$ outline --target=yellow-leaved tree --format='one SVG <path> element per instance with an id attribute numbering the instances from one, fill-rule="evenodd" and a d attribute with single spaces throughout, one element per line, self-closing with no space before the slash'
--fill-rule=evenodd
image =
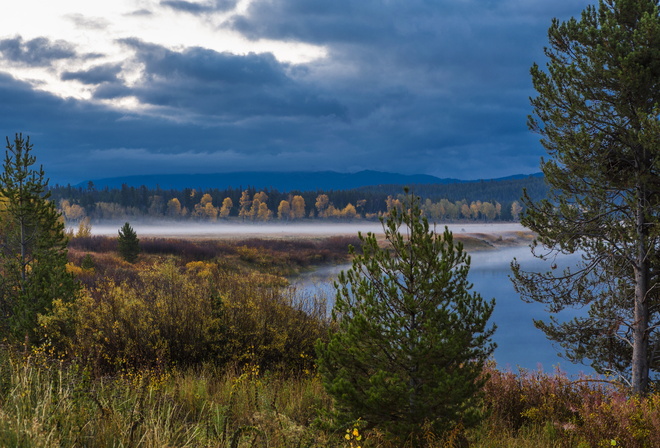
<path id="1" fill-rule="evenodd" d="M 299 195 L 295 195 L 292 199 L 291 203 L 292 215 L 293 219 L 303 219 L 305 216 L 305 201 L 303 197 Z"/>
<path id="2" fill-rule="evenodd" d="M 291 207 L 289 202 L 285 200 L 282 200 L 279 205 L 278 208 L 278 219 L 283 220 L 288 220 L 290 219 L 292 214 Z"/>
<path id="3" fill-rule="evenodd" d="M 220 218 L 225 219 L 229 217 L 231 210 L 233 207 L 233 202 L 230 197 L 226 197 L 223 201 L 219 213 Z"/>
<path id="4" fill-rule="evenodd" d="M 250 206 L 252 202 L 250 198 L 250 194 L 248 190 L 244 190 L 241 195 L 239 202 L 239 217 L 244 220 L 248 218 L 250 214 Z"/>

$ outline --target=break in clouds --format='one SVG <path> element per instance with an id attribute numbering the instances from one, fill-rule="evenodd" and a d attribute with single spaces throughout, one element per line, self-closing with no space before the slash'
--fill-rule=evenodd
<path id="1" fill-rule="evenodd" d="M 528 74 L 532 62 L 542 62 L 547 29 L 553 17 L 567 18 L 583 9 L 587 1 L 538 2 L 533 0 L 368 2 L 353 0 L 314 2 L 303 0 L 256 0 L 246 3 L 228 0 L 196 2 L 164 0 L 145 9 L 143 2 L 123 14 L 125 22 L 144 26 L 122 29 L 110 18 L 87 17 L 79 13 L 64 19 L 93 36 L 98 32 L 108 45 L 96 49 L 53 37 L 0 36 L 0 97 L 1 129 L 5 136 L 21 130 L 32 136 L 39 159 L 55 182 L 64 183 L 119 175 L 269 170 L 288 171 L 355 171 L 365 169 L 472 179 L 537 172 L 542 149 L 536 136 L 527 131 L 528 97 L 534 94 Z M 216 31 L 219 40 L 230 33 L 252 43 L 272 42 L 281 46 L 303 44 L 322 50 L 318 56 L 302 62 L 285 61 L 274 51 L 219 51 L 204 45 L 175 45 L 144 37 L 141 31 L 168 14 Z M 83 97 L 68 96 L 36 79 L 37 71 L 26 72 L 20 68 L 45 69 L 63 92 L 82 88 Z M 196 29 L 171 30 L 181 36 Z"/>

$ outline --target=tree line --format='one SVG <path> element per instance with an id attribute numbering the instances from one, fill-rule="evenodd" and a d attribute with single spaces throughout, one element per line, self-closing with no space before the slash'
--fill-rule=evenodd
<path id="1" fill-rule="evenodd" d="M 136 187 L 124 185 L 119 189 L 105 188 L 97 191 L 91 183 L 87 187 L 57 186 L 51 190 L 52 198 L 68 222 L 79 222 L 85 218 L 96 220 L 122 220 L 126 218 L 193 220 L 211 222 L 229 219 L 238 219 L 242 221 L 264 222 L 273 220 L 292 221 L 307 219 L 349 220 L 356 219 L 376 219 L 388 215 L 394 207 L 400 208 L 403 198 L 401 193 L 388 194 L 360 189 L 341 191 L 316 191 L 283 193 L 276 190 L 257 191 L 253 188 L 198 191 L 194 189 L 174 190 L 150 189 L 144 186 Z M 522 202 L 516 199 L 503 201 L 475 199 L 455 199 L 425 197 L 421 206 L 422 213 L 432 221 L 517 221 L 523 209 Z"/>

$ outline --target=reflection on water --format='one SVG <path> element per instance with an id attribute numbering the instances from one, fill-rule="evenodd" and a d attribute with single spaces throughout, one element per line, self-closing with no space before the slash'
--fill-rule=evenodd
<path id="1" fill-rule="evenodd" d="M 475 252 L 471 254 L 472 260 L 469 278 L 474 285 L 474 290 L 478 292 L 486 299 L 496 298 L 496 306 L 491 319 L 498 327 L 493 340 L 499 345 L 494 354 L 499 367 L 515 369 L 519 368 L 534 370 L 540 367 L 547 371 L 553 370 L 558 365 L 570 375 L 576 375 L 582 372 L 592 374 L 592 369 L 582 365 L 575 365 L 559 357 L 556 350 L 541 331 L 534 327 L 532 319 L 546 319 L 548 315 L 541 304 L 528 304 L 523 302 L 515 292 L 509 278 L 511 261 L 515 257 L 525 270 L 545 270 L 548 264 L 533 257 L 528 246 L 494 251 Z M 297 288 L 307 294 L 323 294 L 326 298 L 331 309 L 335 294 L 333 282 L 339 271 L 348 269 L 351 265 L 342 265 L 322 268 L 317 271 L 303 275 L 294 282 Z M 580 256 L 570 256 L 559 260 L 559 267 L 576 264 Z"/>

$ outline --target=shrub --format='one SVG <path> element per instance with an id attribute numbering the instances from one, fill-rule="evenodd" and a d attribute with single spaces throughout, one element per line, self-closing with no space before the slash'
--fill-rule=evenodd
<path id="1" fill-rule="evenodd" d="M 117 239 L 104 236 L 87 236 L 83 237 L 75 236 L 69 240 L 69 248 L 84 251 L 98 253 L 117 252 Z"/>
<path id="2" fill-rule="evenodd" d="M 604 380 L 589 378 L 570 379 L 560 372 L 552 374 L 524 371 L 517 373 L 488 369 L 489 379 L 485 387 L 485 407 L 489 416 L 488 425 L 497 436 L 506 433 L 521 433 L 529 427 L 544 428 L 545 438 L 557 438 L 563 446 L 574 446 L 595 447 L 616 445 L 628 448 L 648 448 L 660 446 L 660 395 L 652 394 L 647 397 L 631 397 L 622 389 Z"/>
<path id="3" fill-rule="evenodd" d="M 266 274 L 254 273 L 233 273 L 217 270 L 214 281 L 222 298 L 223 309 L 221 320 L 227 333 L 227 345 L 225 349 L 231 361 L 241 364 L 257 364 L 263 369 L 282 369 L 298 372 L 312 369 L 314 364 L 314 344 L 320 338 L 325 338 L 327 331 L 325 319 L 325 303 L 308 303 L 297 298 L 293 292 L 286 289 L 287 283 L 283 277 Z"/>
<path id="4" fill-rule="evenodd" d="M 131 368 L 172 364 L 187 365 L 215 359 L 222 351 L 222 334 L 218 312 L 218 305 L 208 283 L 187 275 L 170 262 L 140 271 L 138 281 L 134 283 L 107 280 L 99 285 L 88 294 L 72 304 L 57 303 L 51 314 L 40 317 L 41 328 L 51 345 L 57 349 L 79 358 L 99 372 L 113 371 L 119 368 Z"/>
<path id="5" fill-rule="evenodd" d="M 139 270 L 135 278 L 123 281 L 105 280 L 90 289 L 88 293 L 73 303 L 56 302 L 52 312 L 40 318 L 41 331 L 49 344 L 56 351 L 80 358 L 98 373 L 110 372 L 125 368 L 157 367 L 175 364 L 181 366 L 210 362 L 216 364 L 235 363 L 240 365 L 255 364 L 264 369 L 280 368 L 300 372 L 314 368 L 314 342 L 326 334 L 324 319 L 325 306 L 310 307 L 287 292 L 287 281 L 281 277 L 267 274 L 231 272 L 212 262 L 192 262 L 181 268 L 169 261 Z"/>

